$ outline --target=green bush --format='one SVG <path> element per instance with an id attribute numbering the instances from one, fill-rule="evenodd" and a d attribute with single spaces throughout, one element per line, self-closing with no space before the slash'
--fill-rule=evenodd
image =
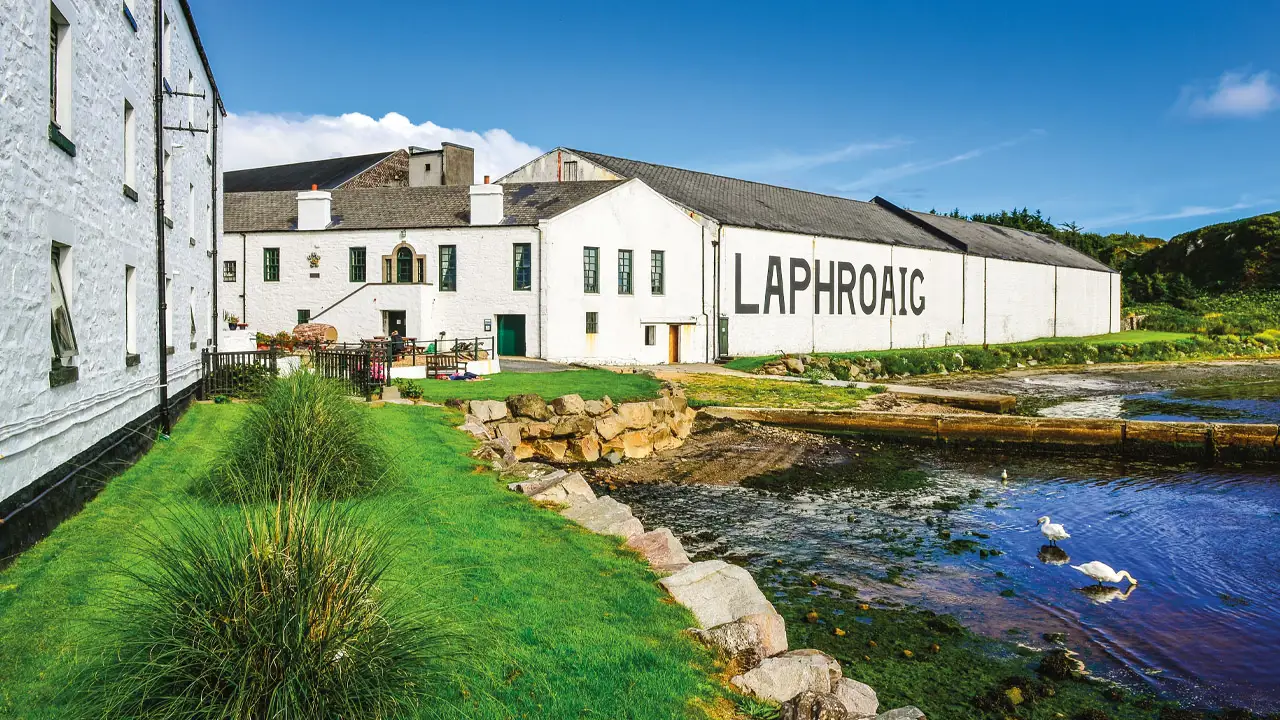
<path id="1" fill-rule="evenodd" d="M 468 657 L 463 635 L 445 618 L 409 614 L 383 581 L 391 553 L 386 535 L 364 531 L 345 511 L 303 498 L 243 508 L 239 516 L 214 520 L 210 514 L 192 512 L 174 518 L 161 532 L 143 539 L 137 561 L 124 569 L 125 581 L 109 625 L 114 644 L 101 667 L 86 678 L 85 705 L 93 717 L 168 718 L 387 718 L 440 698 L 447 665 L 455 665 Z"/>
<path id="2" fill-rule="evenodd" d="M 368 410 L 348 397 L 340 385 L 307 372 L 297 372 L 273 382 L 259 403 L 254 405 L 228 444 L 224 461 L 214 469 L 200 490 L 223 500 L 249 502 L 278 498 L 294 484 L 327 499 L 359 495 L 374 489 L 390 475 L 390 463 L 369 423 Z"/>
<path id="3" fill-rule="evenodd" d="M 393 386 L 398 390 L 401 397 L 407 399 L 421 399 L 423 396 L 423 390 L 417 383 L 412 380 L 403 378 L 396 378 L 392 380 Z"/>

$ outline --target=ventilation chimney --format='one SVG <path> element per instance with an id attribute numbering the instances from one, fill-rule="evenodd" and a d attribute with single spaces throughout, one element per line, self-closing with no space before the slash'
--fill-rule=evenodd
<path id="1" fill-rule="evenodd" d="M 470 185 L 470 207 L 471 225 L 497 225 L 501 223 L 503 218 L 503 186 L 496 184 L 486 184 Z"/>
<path id="2" fill-rule="evenodd" d="M 313 183 L 311 191 L 306 191 L 298 193 L 298 218 L 297 229 L 301 231 L 322 230 L 328 227 L 331 221 L 331 193 L 327 191 L 318 191 L 318 186 Z"/>

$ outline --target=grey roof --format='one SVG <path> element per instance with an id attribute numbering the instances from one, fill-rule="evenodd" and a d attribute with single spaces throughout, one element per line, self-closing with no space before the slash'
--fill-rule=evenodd
<path id="1" fill-rule="evenodd" d="M 934 250 L 957 252 L 966 245 L 970 255 L 1113 272 L 1109 267 L 1046 236 L 979 223 L 915 213 L 933 228 L 933 232 L 876 204 L 605 155 L 564 148 L 625 178 L 638 178 L 668 198 L 727 225 L 863 241 Z"/>
<path id="2" fill-rule="evenodd" d="M 223 172 L 224 192 L 229 193 L 271 191 L 296 191 L 309 190 L 314 183 L 320 190 L 332 190 L 396 153 L 396 150 L 362 155 L 334 158 Z"/>
<path id="3" fill-rule="evenodd" d="M 332 214 L 335 220 L 328 230 L 360 230 L 465 227 L 470 225 L 470 198 L 468 186 L 432 186 L 333 190 L 332 195 Z M 538 221 L 551 218 L 621 185 L 623 181 L 584 181 L 560 183 L 531 183 L 504 185 L 504 225 L 536 225 Z M 224 232 L 276 232 L 293 230 L 297 223 L 297 192 L 233 192 L 225 195 Z"/>

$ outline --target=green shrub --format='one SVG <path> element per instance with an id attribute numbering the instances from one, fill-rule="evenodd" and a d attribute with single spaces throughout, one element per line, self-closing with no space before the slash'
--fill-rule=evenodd
<path id="1" fill-rule="evenodd" d="M 250 502 L 277 498 L 295 484 L 327 499 L 359 495 L 375 488 L 389 476 L 390 463 L 370 425 L 366 408 L 346 396 L 342 386 L 308 372 L 297 372 L 273 382 L 259 404 L 253 406 L 229 443 L 224 461 L 213 470 L 201 490 L 226 501 Z"/>
<path id="2" fill-rule="evenodd" d="M 299 498 L 270 505 L 246 506 L 237 517 L 214 519 L 207 513 L 188 512 L 141 542 L 138 560 L 122 570 L 126 580 L 107 628 L 114 643 L 101 666 L 84 681 L 86 714 L 98 717 L 168 718 L 387 718 L 439 698 L 447 666 L 466 660 L 464 637 L 450 620 L 407 613 L 383 580 L 391 553 L 385 535 L 363 531 L 344 510 Z"/>
<path id="3" fill-rule="evenodd" d="M 401 397 L 407 399 L 421 399 L 423 396 L 423 390 L 417 383 L 412 380 L 404 378 L 396 378 L 391 381 L 393 385 L 399 392 Z"/>

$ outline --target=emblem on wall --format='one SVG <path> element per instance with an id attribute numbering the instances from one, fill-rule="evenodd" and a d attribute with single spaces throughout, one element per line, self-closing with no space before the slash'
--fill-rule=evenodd
<path id="1" fill-rule="evenodd" d="M 306 257 L 309 267 L 314 268 L 318 268 L 320 261 L 320 257 L 317 253 L 313 252 Z"/>

